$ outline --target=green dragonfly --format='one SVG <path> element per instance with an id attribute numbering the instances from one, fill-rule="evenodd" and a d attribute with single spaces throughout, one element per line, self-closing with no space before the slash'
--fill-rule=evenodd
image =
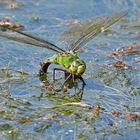
<path id="1" fill-rule="evenodd" d="M 67 76 L 64 83 L 68 81 L 71 78 L 76 79 L 74 78 L 78 78 L 85 84 L 84 80 L 83 80 L 82 76 L 86 69 L 86 63 L 78 56 L 77 51 L 82 47 L 88 42 L 99 34 L 103 32 L 109 28 L 112 25 L 118 21 L 127 14 L 127 11 L 122 11 L 124 12 L 116 13 L 115 15 L 107 17 L 106 16 L 102 17 L 98 17 L 98 18 L 86 21 L 80 24 L 78 24 L 65 31 L 62 35 L 63 37 L 67 37 L 66 42 L 68 39 L 68 42 L 72 36 L 73 40 L 71 44 L 70 45 L 70 49 L 68 50 L 67 51 L 53 44 L 46 40 L 27 33 L 9 27 L 9 25 L 4 27 L 8 30 L 12 31 L 12 34 L 3 32 L 0 32 L 0 37 L 2 37 L 15 41 L 44 48 L 46 48 L 55 52 L 55 53 L 52 57 L 48 58 L 40 64 L 41 66 L 40 75 L 46 74 L 47 71 L 50 64 L 54 63 L 60 65 L 64 68 L 62 69 L 54 68 L 53 75 L 53 80 L 55 80 L 55 71 L 58 70 L 64 71 Z M 16 34 L 19 34 L 23 36 L 13 36 L 13 32 L 16 32 Z M 1 25 L 2 28 L 5 25 Z"/>

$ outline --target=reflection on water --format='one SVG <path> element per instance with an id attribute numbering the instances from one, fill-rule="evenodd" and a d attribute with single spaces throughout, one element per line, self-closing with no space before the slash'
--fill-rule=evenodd
<path id="1" fill-rule="evenodd" d="M 51 95 L 51 97 L 55 95 L 56 96 L 58 97 L 56 98 L 63 98 L 65 101 L 65 98 L 70 98 L 69 100 L 76 101 L 80 101 L 82 100 L 82 96 L 84 91 L 85 83 L 80 79 L 77 77 L 76 77 L 73 79 L 72 75 L 70 78 L 69 75 L 66 75 L 62 77 L 60 77 L 60 72 L 59 75 L 59 80 L 58 78 L 54 81 L 50 80 L 49 76 L 51 75 L 47 74 L 40 75 L 40 81 L 44 84 L 44 88 L 45 88 L 50 92 L 49 95 L 50 97 Z M 66 82 L 66 80 L 68 77 L 69 79 Z M 42 93 L 40 97 L 44 96 L 43 95 Z M 65 96 L 67 95 L 67 97 L 63 97 Z M 52 79 L 52 74 L 51 77 Z M 75 100 L 74 99 L 75 97 Z"/>

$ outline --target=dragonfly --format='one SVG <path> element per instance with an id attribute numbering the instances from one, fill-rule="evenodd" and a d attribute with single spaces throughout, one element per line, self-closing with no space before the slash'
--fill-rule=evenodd
<path id="1" fill-rule="evenodd" d="M 45 48 L 54 52 L 56 53 L 51 57 L 47 58 L 47 59 L 40 63 L 41 68 L 40 71 L 40 75 L 43 75 L 47 73 L 49 65 L 53 63 L 62 66 L 62 70 L 61 68 L 54 68 L 53 73 L 53 80 L 55 80 L 55 72 L 58 70 L 64 71 L 67 76 L 63 84 L 67 82 L 70 78 L 74 78 L 72 79 L 78 78 L 85 84 L 84 80 L 82 77 L 86 69 L 86 63 L 78 56 L 78 52 L 80 48 L 84 47 L 88 42 L 101 33 L 107 30 L 110 26 L 114 24 L 124 17 L 127 13 L 127 10 L 114 14 L 113 16 L 103 17 L 99 17 L 99 18 L 83 22 L 82 24 L 79 24 L 68 29 L 61 35 L 64 37 L 69 37 L 65 40 L 71 40 L 68 38 L 74 38 L 74 40 L 70 45 L 69 50 L 65 50 L 62 48 L 52 43 L 45 39 L 35 36 L 19 30 L 12 28 L 11 28 L 9 24 L 5 26 L 1 25 L 0 27 L 4 26 L 7 30 L 12 31 L 12 34 L 3 32 L 0 32 L 0 37 L 7 38 L 7 39 L 27 44 L 32 45 L 43 48 Z M 14 36 L 13 33 L 14 32 L 20 36 Z"/>

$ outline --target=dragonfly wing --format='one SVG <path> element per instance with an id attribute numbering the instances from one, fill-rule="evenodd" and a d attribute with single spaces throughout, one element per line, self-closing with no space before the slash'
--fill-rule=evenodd
<path id="1" fill-rule="evenodd" d="M 95 37 L 99 34 L 105 31 L 106 30 L 112 25 L 118 21 L 127 14 L 127 11 L 123 11 L 123 12 L 118 13 L 113 16 L 109 17 L 105 19 L 101 22 L 101 21 L 93 26 L 89 27 L 86 31 L 85 33 L 77 42 L 73 44 L 72 49 L 74 51 L 76 51 L 83 46 L 89 41 Z"/>
<path id="2" fill-rule="evenodd" d="M 104 20 L 102 21 L 101 21 L 98 23 L 89 27 L 85 32 L 81 38 L 79 38 L 79 40 L 72 44 L 71 45 L 71 50 L 76 51 L 81 47 L 85 45 L 87 42 L 91 40 L 93 36 L 97 35 L 99 32 L 99 28 L 100 30 L 103 26 L 105 22 Z"/>
<path id="3" fill-rule="evenodd" d="M 0 37 L 6 38 L 14 41 L 23 43 L 39 47 L 46 48 L 53 51 L 58 52 L 65 52 L 64 50 L 49 42 L 45 40 L 40 38 L 26 33 L 16 30 L 10 29 L 11 30 L 15 32 L 9 33 L 10 32 L 6 33 L 0 32 Z"/>
<path id="4" fill-rule="evenodd" d="M 93 26 L 97 24 L 98 23 L 103 22 L 103 17 L 94 17 L 94 18 L 83 21 L 79 21 L 75 24 L 71 26 L 71 27 L 67 29 L 60 35 L 60 39 L 66 41 L 70 46 L 74 46 L 72 45 L 78 41 L 76 40 L 78 40 L 83 36 L 86 34 L 89 29 L 88 28 Z"/>
<path id="5" fill-rule="evenodd" d="M 103 16 L 91 19 L 91 20 L 84 21 L 83 23 L 78 23 L 78 24 L 73 26 L 64 32 L 61 36 L 61 38 L 65 40 L 69 43 L 68 41 L 70 41 L 70 46 L 71 46 L 70 50 L 76 51 L 80 48 L 82 47 L 89 41 L 102 32 L 104 32 L 109 27 L 113 24 L 117 22 L 119 20 L 128 13 L 126 12 L 128 11 L 125 11 L 118 13 L 113 16 L 109 17 L 107 16 Z"/>

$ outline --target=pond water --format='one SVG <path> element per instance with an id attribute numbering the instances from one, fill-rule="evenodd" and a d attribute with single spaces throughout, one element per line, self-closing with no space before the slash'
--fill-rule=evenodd
<path id="1" fill-rule="evenodd" d="M 119 22 L 112 26 L 109 30 L 104 33 L 99 35 L 88 43 L 84 48 L 80 49 L 78 55 L 85 61 L 87 66 L 86 71 L 83 77 L 86 83 L 84 90 L 81 90 L 81 82 L 77 81 L 75 85 L 64 90 L 54 90 L 52 89 L 41 81 L 38 75 L 40 68 L 40 62 L 54 54 L 52 51 L 36 47 L 15 42 L 0 38 L 0 140 L 45 140 L 49 139 L 64 140 L 83 140 L 120 139 L 136 140 L 140 139 L 140 64 L 140 0 L 128 0 L 122 1 L 118 0 L 114 1 L 110 0 L 68 0 L 70 1 L 62 0 L 59 1 L 55 0 L 30 0 L 26 1 L 18 0 L 0 0 L 0 19 L 8 18 L 11 22 L 23 24 L 25 32 L 42 37 L 59 46 L 65 49 L 68 49 L 68 43 L 60 39 L 60 34 L 70 27 L 77 23 L 86 19 L 90 19 L 96 16 L 107 14 L 108 15 L 128 9 L 128 14 Z M 53 64 L 48 71 L 49 80 L 51 81 L 52 77 L 52 71 L 55 66 Z M 63 75 L 63 73 L 58 71 L 57 76 Z M 59 82 L 63 82 L 63 78 L 60 78 Z"/>

